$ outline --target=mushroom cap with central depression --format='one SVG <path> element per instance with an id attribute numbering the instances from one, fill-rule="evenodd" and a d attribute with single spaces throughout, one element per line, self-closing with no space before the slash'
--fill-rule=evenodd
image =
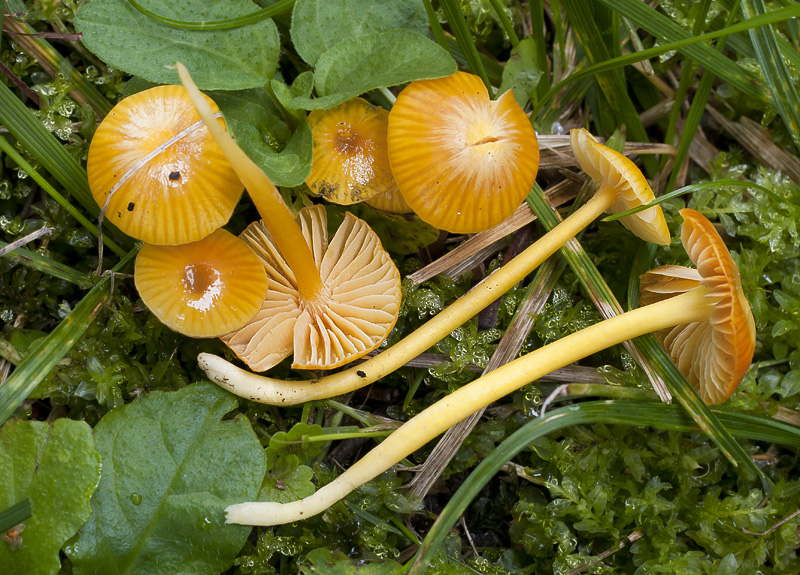
<path id="1" fill-rule="evenodd" d="M 322 290 L 313 300 L 307 301 L 299 294 L 295 277 L 275 246 L 269 233 L 261 221 L 252 224 L 240 235 L 253 249 L 263 263 L 269 277 L 270 289 L 260 311 L 247 325 L 221 339 L 254 371 L 265 371 L 293 353 L 293 367 L 301 369 L 328 369 L 340 366 L 366 354 L 383 342 L 397 321 L 401 298 L 400 275 L 375 233 L 361 220 L 346 212 L 344 219 L 329 244 L 327 229 L 327 214 L 324 205 L 301 209 L 298 218 L 303 234 L 310 248 L 322 281 Z"/>
<path id="2" fill-rule="evenodd" d="M 268 281 L 260 260 L 245 242 L 222 228 L 199 241 L 176 246 L 158 246 L 145 243 L 137 256 L 135 268 L 135 284 L 144 303 L 160 321 L 175 331 L 193 337 L 217 337 L 239 328 L 251 319 L 259 309 L 267 293 Z"/>
<path id="3" fill-rule="evenodd" d="M 643 274 L 640 285 L 642 305 L 646 305 L 670 298 L 700 286 L 708 288 L 709 292 L 706 297 L 719 300 L 707 321 L 684 324 L 659 332 L 657 336 L 679 369 L 708 405 L 722 403 L 731 395 L 748 370 L 754 353 L 756 332 L 752 312 L 742 289 L 738 268 L 713 225 L 700 213 L 691 209 L 684 209 L 680 212 L 684 219 L 681 237 L 684 246 L 696 269 L 679 266 L 663 266 Z"/>
<path id="4" fill-rule="evenodd" d="M 449 77 L 411 82 L 399 95 L 389 115 L 388 140 L 389 159 L 396 184 L 408 204 L 424 221 L 438 228 L 457 233 L 471 233 L 488 229 L 508 218 L 519 206 L 534 184 L 539 164 L 539 153 L 536 135 L 527 116 L 518 104 L 510 90 L 493 101 L 479 77 L 463 72 L 457 72 Z"/>

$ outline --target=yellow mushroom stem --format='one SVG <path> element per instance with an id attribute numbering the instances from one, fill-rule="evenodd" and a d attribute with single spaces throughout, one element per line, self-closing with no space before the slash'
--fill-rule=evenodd
<path id="1" fill-rule="evenodd" d="M 380 444 L 338 477 L 309 497 L 290 503 L 254 502 L 231 505 L 226 510 L 228 523 L 268 526 L 289 523 L 321 513 L 356 488 L 385 471 L 470 414 L 533 381 L 555 370 L 623 341 L 655 331 L 686 323 L 704 321 L 710 316 L 720 298 L 712 296 L 710 288 L 698 287 L 681 295 L 628 312 L 581 330 L 536 350 L 497 369 L 464 386 L 426 409 L 405 423 Z"/>
<path id="2" fill-rule="evenodd" d="M 307 301 L 314 300 L 320 291 L 322 282 L 309 247 L 305 240 L 299 227 L 275 186 L 263 172 L 239 147 L 218 122 L 214 120 L 214 115 L 209 105 L 182 64 L 176 63 L 181 80 L 197 110 L 215 141 L 223 152 L 252 199 L 281 254 L 293 272 L 301 296 Z"/>
<path id="3" fill-rule="evenodd" d="M 352 368 L 311 381 L 287 381 L 262 376 L 243 370 L 216 356 L 202 353 L 198 356 L 198 364 L 212 381 L 239 396 L 254 401 L 276 405 L 293 405 L 344 394 L 372 383 L 391 373 L 432 346 L 478 313 L 492 302 L 510 289 L 612 205 L 616 201 L 617 190 L 603 187 L 583 206 L 511 261 L 487 277 L 473 289 L 405 338 L 380 354 Z"/>

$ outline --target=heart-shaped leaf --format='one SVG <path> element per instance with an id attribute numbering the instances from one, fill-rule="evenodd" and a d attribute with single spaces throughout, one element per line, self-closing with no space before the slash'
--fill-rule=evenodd
<path id="1" fill-rule="evenodd" d="M 319 58 L 315 73 L 316 90 L 320 97 L 314 99 L 298 97 L 292 99 L 292 107 L 306 109 L 326 109 L 373 89 L 397 85 L 421 79 L 431 79 L 454 74 L 458 67 L 448 52 L 429 39 L 408 30 L 398 29 L 343 40 L 327 51 Z"/>
<path id="2" fill-rule="evenodd" d="M 295 49 L 306 62 L 313 66 L 324 52 L 345 39 L 396 29 L 407 29 L 423 35 L 427 32 L 428 22 L 424 6 L 420 0 L 298 0 L 293 10 L 291 34 Z"/>
<path id="3" fill-rule="evenodd" d="M 279 55 L 279 40 L 276 26 L 271 19 L 227 30 L 186 30 L 165 25 L 151 19 L 134 9 L 127 0 L 92 0 L 78 12 L 75 21 L 76 29 L 83 34 L 83 44 L 107 63 L 152 82 L 178 84 L 179 80 L 176 70 L 167 67 L 179 61 L 185 65 L 200 88 L 234 90 L 263 86 L 272 76 L 276 68 Z M 221 20 L 248 14 L 257 10 L 258 6 L 247 0 L 218 0 L 214 2 L 187 2 L 180 0 L 139 0 L 143 7 L 162 16 L 193 22 Z"/>

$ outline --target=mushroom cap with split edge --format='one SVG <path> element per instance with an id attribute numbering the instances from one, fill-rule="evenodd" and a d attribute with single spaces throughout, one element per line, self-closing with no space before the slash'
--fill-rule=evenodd
<path id="1" fill-rule="evenodd" d="M 396 183 L 408 204 L 424 221 L 438 228 L 457 233 L 470 233 L 485 230 L 503 221 L 515 211 L 533 186 L 538 171 L 539 153 L 536 135 L 528 118 L 509 91 L 492 102 L 486 87 L 478 77 L 463 71 L 444 78 L 411 82 L 399 95 L 389 115 L 388 142 L 389 158 Z"/>
<path id="2" fill-rule="evenodd" d="M 199 241 L 176 246 L 143 245 L 136 259 L 134 280 L 138 291 L 145 304 L 160 321 L 175 331 L 191 337 L 218 337 L 239 328 L 252 318 L 260 308 L 268 288 L 268 280 L 262 264 L 256 255 L 245 242 L 223 229 L 218 229 Z"/>
<path id="3" fill-rule="evenodd" d="M 313 192 L 336 204 L 347 205 L 367 200 L 396 188 L 389 163 L 386 142 L 386 136 L 389 113 L 382 108 L 374 106 L 362 98 L 356 97 L 328 110 L 316 110 L 309 113 L 308 121 L 313 133 L 313 153 L 312 170 L 305 182 Z"/>
<path id="4" fill-rule="evenodd" d="M 92 140 L 87 162 L 87 170 L 90 187 L 96 202 L 102 207 L 108 202 L 105 217 L 125 233 L 148 244 L 176 245 L 200 240 L 227 222 L 243 191 L 243 186 L 205 126 L 199 123 L 200 118 L 183 86 L 156 86 L 126 98 L 116 105 L 99 126 Z"/>
<path id="5" fill-rule="evenodd" d="M 584 128 L 570 130 L 570 143 L 574 154 L 582 170 L 587 173 L 600 188 L 613 188 L 617 193 L 617 201 L 605 211 L 611 214 L 619 213 L 652 202 L 655 198 L 652 190 L 643 174 L 630 159 L 616 151 L 600 143 Z M 661 245 L 669 245 L 670 235 L 663 213 L 657 205 L 621 219 L 620 223 L 642 239 Z"/>
<path id="6" fill-rule="evenodd" d="M 322 292 L 313 301 L 306 301 L 299 295 L 294 276 L 274 245 L 269 233 L 261 221 L 251 224 L 241 236 L 253 249 L 263 263 L 269 277 L 270 289 L 261 309 L 248 324 L 221 339 L 254 371 L 265 371 L 293 353 L 293 369 L 332 369 L 362 356 L 380 345 L 394 326 L 398 316 L 401 295 L 400 276 L 389 255 L 384 251 L 376 234 L 361 220 L 347 213 L 332 240 L 328 242 L 326 209 L 321 205 L 302 209 L 298 215 L 303 235 L 309 245 L 323 282 Z"/>
<path id="7" fill-rule="evenodd" d="M 679 266 L 661 266 L 642 275 L 640 287 L 642 304 L 646 305 L 678 295 L 701 285 L 710 290 L 707 297 L 719 300 L 707 321 L 679 325 L 659 332 L 657 336 L 677 366 L 708 405 L 722 403 L 731 395 L 750 367 L 755 347 L 755 326 L 752 312 L 742 289 L 738 268 L 713 225 L 698 211 L 686 208 L 680 212 L 684 219 L 681 236 L 682 242 L 696 270 Z"/>

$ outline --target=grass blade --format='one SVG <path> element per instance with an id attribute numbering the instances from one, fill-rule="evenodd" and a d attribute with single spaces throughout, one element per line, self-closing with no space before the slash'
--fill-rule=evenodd
<path id="1" fill-rule="evenodd" d="M 4 533 L 21 523 L 32 516 L 32 505 L 29 498 L 26 498 L 1 512 L 0 513 L 0 533 Z"/>
<path id="2" fill-rule="evenodd" d="M 483 81 L 492 97 L 494 93 L 489 79 L 471 35 L 465 19 L 461 9 L 460 3 L 456 0 L 441 0 L 440 5 L 446 17 L 451 29 L 472 72 L 480 77 Z"/>
<path id="3" fill-rule="evenodd" d="M 749 32 L 759 63 L 767 84 L 772 93 L 774 103 L 796 147 L 800 150 L 800 111 L 797 104 L 800 99 L 780 51 L 775 32 L 770 24 L 752 29 Z M 766 8 L 762 0 L 742 0 L 741 9 L 745 19 L 747 20 L 766 13 Z"/>
<path id="4" fill-rule="evenodd" d="M 84 289 L 89 289 L 95 284 L 88 275 L 77 272 L 70 267 L 46 257 L 40 255 L 33 251 L 23 248 L 18 248 L 3 256 L 37 271 L 43 272 L 52 276 L 72 283 Z M 0 249 L 5 248 L 8 244 L 0 240 Z"/>
<path id="5" fill-rule="evenodd" d="M 423 542 L 410 569 L 412 575 L 421 575 L 452 527 L 474 498 L 502 466 L 537 439 L 570 426 L 596 423 L 623 424 L 677 431 L 690 432 L 697 430 L 697 426 L 679 406 L 650 402 L 618 401 L 595 401 L 559 408 L 542 417 L 532 420 L 506 439 L 485 459 L 473 471 L 444 508 Z M 800 429 L 773 420 L 719 410 L 714 413 L 737 437 L 777 443 L 793 447 L 800 447 Z"/>
<path id="6" fill-rule="evenodd" d="M 0 388 L 0 424 L 5 422 L 31 393 L 42 379 L 49 374 L 57 362 L 61 360 L 89 327 L 110 296 L 113 273 L 123 270 L 135 256 L 138 250 L 133 249 L 117 264 L 111 273 L 105 275 L 86 295 L 70 313 L 50 334 L 43 338 L 40 345 L 23 360 Z"/>

